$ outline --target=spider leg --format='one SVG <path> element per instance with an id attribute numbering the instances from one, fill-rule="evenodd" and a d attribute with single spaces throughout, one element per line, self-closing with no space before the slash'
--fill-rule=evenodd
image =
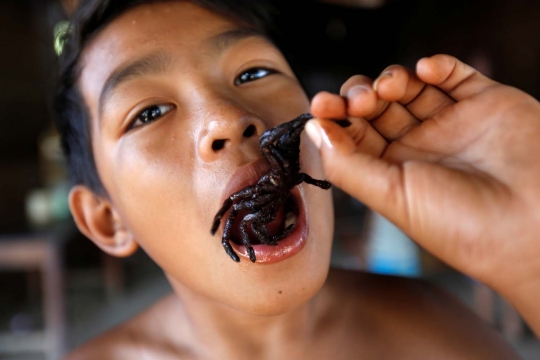
<path id="1" fill-rule="evenodd" d="M 229 241 L 230 241 L 231 233 L 234 222 L 239 211 L 247 208 L 251 209 L 256 208 L 254 209 L 260 208 L 261 205 L 255 200 L 247 200 L 234 204 L 225 224 L 222 239 L 222 245 L 227 253 L 235 262 L 239 262 L 239 258 L 232 248 Z"/>
<path id="2" fill-rule="evenodd" d="M 226 222 L 222 238 L 222 245 L 227 253 L 233 261 L 238 262 L 240 261 L 239 256 L 235 253 L 230 244 L 230 235 L 234 222 L 239 210 L 238 207 L 234 206 L 230 213 Z"/>
<path id="3" fill-rule="evenodd" d="M 270 235 L 264 223 L 258 222 L 253 222 L 252 225 L 252 229 L 256 236 L 265 244 L 273 246 L 277 245 L 277 241 L 289 235 L 292 231 L 294 227 L 294 224 L 289 225 L 288 227 L 283 230 L 280 234 L 273 236 Z"/>
<path id="4" fill-rule="evenodd" d="M 268 231 L 266 225 L 274 220 L 278 209 L 284 202 L 288 197 L 288 193 L 285 197 L 275 198 L 271 201 L 270 201 L 262 208 L 259 211 L 256 215 L 258 219 L 252 222 L 252 231 L 262 243 L 273 246 L 277 244 L 277 240 L 278 240 L 286 236 L 291 232 L 294 225 L 290 225 L 279 234 L 272 236 Z M 276 195 L 269 195 L 269 197 L 273 197 Z"/>
<path id="5" fill-rule="evenodd" d="M 225 224 L 222 239 L 222 245 L 227 253 L 231 258 L 234 262 L 239 262 L 239 258 L 232 248 L 230 244 L 232 228 L 236 218 L 239 211 L 245 209 L 257 210 L 271 201 L 273 196 L 271 195 L 260 196 L 254 199 L 247 199 L 234 204 Z M 244 230 L 243 232 L 241 227 L 242 235 L 244 244 L 245 246 Z M 252 255 L 255 256 L 252 248 L 250 254 L 250 260 Z M 247 248 L 250 245 L 246 245 Z"/>
<path id="6" fill-rule="evenodd" d="M 245 216 L 241 222 L 240 227 L 243 243 L 247 250 L 249 255 L 250 260 L 254 263 L 256 259 L 255 253 L 249 239 L 249 235 L 247 231 L 247 225 L 257 220 L 258 216 L 258 213 L 253 213 Z"/>
<path id="7" fill-rule="evenodd" d="M 230 208 L 233 203 L 233 201 L 229 198 L 227 198 L 222 206 L 222 207 L 215 216 L 214 219 L 211 230 L 211 235 L 215 235 L 216 232 L 219 226 L 221 220 L 226 211 Z"/>
<path id="8" fill-rule="evenodd" d="M 232 205 L 236 201 L 240 201 L 248 198 L 252 196 L 258 189 L 257 185 L 252 185 L 241 190 L 233 194 L 228 198 L 224 202 L 221 208 L 217 213 L 214 218 L 213 224 L 211 230 L 211 234 L 214 235 L 218 228 L 221 220 L 223 216 Z"/>
<path id="9" fill-rule="evenodd" d="M 287 236 L 291 233 L 294 228 L 295 224 L 292 224 L 290 225 L 282 231 L 282 233 L 277 235 L 272 238 L 272 239 L 277 245 L 277 241 Z"/>
<path id="10" fill-rule="evenodd" d="M 252 223 L 252 230 L 253 232 L 262 243 L 273 246 L 278 244 L 275 241 L 274 237 L 270 235 L 266 227 L 264 222 L 257 221 Z"/>
<path id="11" fill-rule="evenodd" d="M 331 183 L 325 180 L 318 180 L 313 178 L 307 174 L 303 173 L 299 173 L 298 179 L 297 181 L 297 185 L 303 182 L 319 187 L 322 189 L 327 190 L 331 187 Z"/>

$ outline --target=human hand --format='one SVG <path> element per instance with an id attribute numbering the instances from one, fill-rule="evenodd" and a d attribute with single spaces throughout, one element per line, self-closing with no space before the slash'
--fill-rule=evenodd
<path id="1" fill-rule="evenodd" d="M 387 68 L 373 86 L 369 78 L 361 76 L 352 77 L 343 85 L 340 96 L 321 92 L 312 101 L 312 112 L 318 119 L 308 122 L 306 129 L 313 141 L 319 145 L 327 179 L 394 223 L 424 248 L 457 269 L 491 286 L 513 303 L 540 335 L 540 307 L 535 305 L 540 294 L 540 122 L 540 102 L 520 90 L 497 83 L 450 56 L 438 55 L 419 60 L 415 73 L 397 65 Z M 343 129 L 326 120 L 347 117 L 353 122 L 351 129 Z"/>

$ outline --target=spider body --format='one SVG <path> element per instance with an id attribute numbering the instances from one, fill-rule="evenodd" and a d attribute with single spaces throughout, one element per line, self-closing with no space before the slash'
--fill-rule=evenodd
<path id="1" fill-rule="evenodd" d="M 332 185 L 327 181 L 314 179 L 308 175 L 300 172 L 300 136 L 307 121 L 312 118 L 312 114 L 302 114 L 296 118 L 280 125 L 263 133 L 259 140 L 262 155 L 271 167 L 255 184 L 244 188 L 228 197 L 215 216 L 210 234 L 214 235 L 224 214 L 232 207 L 225 224 L 222 239 L 222 245 L 227 253 L 235 262 L 239 262 L 239 257 L 230 245 L 232 228 L 237 216 L 240 211 L 249 210 L 240 223 L 240 230 L 242 237 L 242 241 L 248 252 L 251 261 L 255 263 L 256 257 L 250 239 L 247 226 L 251 225 L 251 231 L 262 244 L 276 245 L 277 241 L 289 235 L 293 229 L 295 224 L 291 224 L 276 235 L 271 235 L 265 226 L 274 220 L 278 211 L 288 198 L 293 188 L 303 182 L 328 190 Z M 348 124 L 339 123 L 343 126 L 347 126 Z"/>

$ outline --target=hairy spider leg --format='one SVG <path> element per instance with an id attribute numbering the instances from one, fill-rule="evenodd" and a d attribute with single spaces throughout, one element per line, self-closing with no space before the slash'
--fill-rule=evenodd
<path id="1" fill-rule="evenodd" d="M 245 209 L 257 209 L 261 207 L 260 201 L 248 199 L 234 204 L 228 217 L 224 229 L 222 239 L 222 245 L 227 253 L 231 258 L 234 262 L 239 262 L 239 258 L 232 248 L 229 242 L 232 229 L 234 222 L 239 211 Z"/>
<path id="2" fill-rule="evenodd" d="M 270 205 L 271 206 L 274 202 L 272 193 L 266 195 L 258 196 L 254 199 L 250 200 L 245 200 L 233 206 L 233 212 L 236 207 L 240 210 L 246 208 L 253 210 L 252 212 L 244 217 L 240 224 L 240 228 L 243 243 L 247 250 L 251 261 L 255 263 L 256 259 L 254 251 L 249 240 L 249 235 L 247 231 L 247 225 L 257 220 L 269 222 L 273 220 L 275 214 L 269 216 L 264 218 L 259 215 L 262 207 Z M 227 244 L 230 246 L 228 242 L 234 221 L 234 218 L 230 224 L 231 227 L 227 229 L 227 232 L 224 231 L 224 238 L 227 234 Z M 230 222 L 227 219 L 227 224 Z"/>
<path id="3" fill-rule="evenodd" d="M 295 226 L 295 224 L 291 224 L 291 225 L 284 229 L 282 233 L 278 235 L 275 235 L 272 239 L 277 245 L 277 241 L 287 236 L 291 233 Z"/>
<path id="4" fill-rule="evenodd" d="M 226 211 L 230 208 L 233 203 L 233 201 L 229 196 L 224 202 L 221 208 L 215 216 L 211 230 L 211 235 L 215 235 L 216 232 L 219 226 L 221 220 Z"/>
<path id="5" fill-rule="evenodd" d="M 240 224 L 240 228 L 242 236 L 243 243 L 247 250 L 248 251 L 250 260 L 254 263 L 255 263 L 256 259 L 255 253 L 251 244 L 249 240 L 249 235 L 247 231 L 247 227 L 248 223 L 250 223 L 254 221 L 258 218 L 258 212 L 254 212 L 256 213 L 251 213 L 246 215 L 243 219 Z"/>
<path id="6" fill-rule="evenodd" d="M 299 173 L 297 184 L 299 184 L 303 182 L 316 186 L 322 189 L 326 190 L 330 189 L 331 185 L 331 183 L 325 180 L 318 180 L 313 178 L 307 174 L 305 173 Z"/>
<path id="7" fill-rule="evenodd" d="M 226 252 L 231 258 L 233 261 L 238 262 L 240 261 L 239 257 L 234 251 L 231 246 L 229 242 L 230 238 L 230 233 L 232 229 L 234 222 L 239 210 L 235 209 L 235 205 L 231 211 L 225 224 L 224 230 L 222 238 L 222 245 Z"/>
<path id="8" fill-rule="evenodd" d="M 261 242 L 268 245 L 273 245 L 271 246 L 277 245 L 277 242 L 273 241 L 273 238 L 269 233 L 263 221 L 255 221 L 250 225 L 252 226 L 252 230 L 253 232 Z"/>
<path id="9" fill-rule="evenodd" d="M 278 210 L 288 197 L 288 192 L 285 197 L 281 196 L 276 199 L 275 197 L 275 193 L 261 197 L 261 206 L 256 213 L 257 217 L 251 224 L 252 230 L 254 234 L 260 242 L 269 245 L 277 245 L 275 237 L 270 235 L 266 227 L 266 225 L 274 220 Z"/>
<path id="10" fill-rule="evenodd" d="M 277 245 L 277 241 L 278 241 L 287 236 L 291 233 L 294 228 L 295 224 L 291 224 L 286 228 L 279 234 L 272 236 L 269 233 L 264 222 L 257 221 L 252 223 L 252 229 L 256 236 L 260 239 L 265 239 L 264 243 L 268 245 L 273 246 Z"/>
<path id="11" fill-rule="evenodd" d="M 223 204 L 221 208 L 215 216 L 213 224 L 211 230 L 211 234 L 214 235 L 219 227 L 220 222 L 224 215 L 234 202 L 242 200 L 252 196 L 255 191 L 257 190 L 258 186 L 257 184 L 250 186 L 245 188 L 233 194 L 226 199 Z"/>

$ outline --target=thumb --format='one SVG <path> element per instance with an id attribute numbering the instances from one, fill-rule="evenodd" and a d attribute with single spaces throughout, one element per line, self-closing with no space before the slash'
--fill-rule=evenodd
<path id="1" fill-rule="evenodd" d="M 400 227 L 407 227 L 407 208 L 405 187 L 403 183 L 403 169 L 400 165 L 392 164 L 369 152 L 359 151 L 360 146 L 353 141 L 346 131 L 331 121 L 318 119 L 308 121 L 305 127 L 307 134 L 319 149 L 326 177 L 333 184 L 362 202 L 368 207 L 386 217 Z"/>

